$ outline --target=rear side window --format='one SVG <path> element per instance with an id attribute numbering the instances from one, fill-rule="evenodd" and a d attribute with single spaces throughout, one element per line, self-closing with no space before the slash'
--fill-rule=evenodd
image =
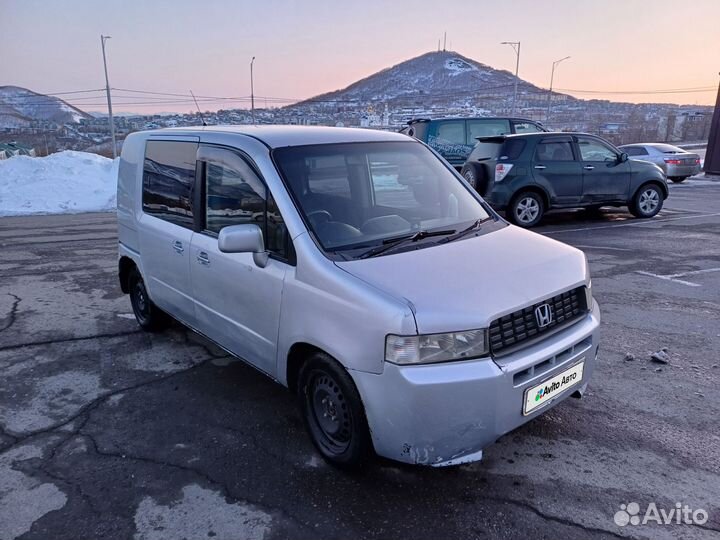
<path id="1" fill-rule="evenodd" d="M 510 139 L 506 140 L 501 149 L 499 154 L 498 159 L 503 160 L 517 160 L 520 156 L 524 150 L 526 146 L 526 141 L 523 139 Z"/>
<path id="2" fill-rule="evenodd" d="M 478 120 L 468 120 L 468 138 L 469 144 L 474 144 L 477 137 L 489 137 L 493 136 L 506 135 L 511 133 L 509 120 L 499 119 L 482 119 Z"/>
<path id="3" fill-rule="evenodd" d="M 541 127 L 534 123 L 530 122 L 514 122 L 514 127 L 515 133 L 521 134 L 522 133 L 535 133 L 545 131 Z"/>
<path id="4" fill-rule="evenodd" d="M 144 165 L 142 203 L 144 212 L 183 227 L 193 228 L 193 220 L 192 197 L 195 178 L 195 170 L 197 143 L 174 141 L 147 141 Z"/>
<path id="5" fill-rule="evenodd" d="M 643 147 L 625 147 L 620 149 L 624 151 L 625 152 L 630 156 L 640 156 L 649 155 L 647 150 Z"/>
<path id="6" fill-rule="evenodd" d="M 435 137 L 437 143 L 448 144 L 465 144 L 465 122 L 461 120 L 459 121 L 449 121 L 439 122 L 436 127 Z"/>
<path id="7" fill-rule="evenodd" d="M 536 161 L 573 161 L 574 159 L 571 143 L 568 141 L 542 141 L 537 145 L 535 157 Z"/>

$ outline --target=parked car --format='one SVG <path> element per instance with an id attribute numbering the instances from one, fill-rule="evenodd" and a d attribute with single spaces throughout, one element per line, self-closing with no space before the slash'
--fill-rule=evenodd
<path id="1" fill-rule="evenodd" d="M 546 211 L 551 209 L 583 207 L 595 211 L 604 206 L 627 206 L 632 214 L 639 218 L 652 218 L 660 211 L 669 193 L 664 172 L 656 165 L 642 161 L 629 161 L 628 155 L 600 137 L 579 133 L 536 133 L 530 134 L 481 138 L 463 168 L 476 167 L 485 169 L 486 182 L 476 185 L 477 189 L 494 208 L 504 211 L 508 220 L 523 227 L 531 227 L 538 224 Z"/>
<path id="2" fill-rule="evenodd" d="M 521 133 L 529 133 L 547 131 L 540 123 L 529 120 L 518 118 L 476 117 L 472 118 L 415 119 L 408 122 L 408 126 L 402 129 L 401 132 L 414 137 L 424 142 L 439 153 L 453 166 L 460 171 L 477 141 L 477 137 L 482 137 Z M 467 178 L 472 184 L 474 179 Z"/>
<path id="3" fill-rule="evenodd" d="M 161 330 L 172 316 L 298 394 L 301 414 L 313 443 L 326 460 L 341 467 L 358 466 L 375 453 L 403 462 L 439 466 L 479 460 L 484 447 L 572 395 L 582 395 L 597 362 L 599 309 L 593 299 L 587 261 L 582 251 L 505 223 L 447 163 L 421 143 L 401 134 L 355 129 L 272 126 L 236 126 L 168 129 L 130 134 L 123 144 L 118 177 L 119 279 L 141 328 L 150 331 Z"/>
<path id="4" fill-rule="evenodd" d="M 701 169 L 701 161 L 699 155 L 669 144 L 661 143 L 637 143 L 633 144 L 623 145 L 618 148 L 627 153 L 631 160 L 635 160 L 648 161 L 657 165 L 663 170 L 668 178 L 674 182 L 678 183 L 683 181 L 688 177 L 699 173 Z"/>

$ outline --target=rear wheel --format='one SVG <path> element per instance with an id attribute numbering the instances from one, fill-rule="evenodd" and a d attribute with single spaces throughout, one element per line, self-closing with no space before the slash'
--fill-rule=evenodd
<path id="1" fill-rule="evenodd" d="M 316 448 L 327 461 L 336 466 L 343 468 L 358 468 L 368 459 L 372 452 L 372 444 L 362 402 L 353 381 L 345 369 L 325 353 L 316 353 L 306 361 L 300 371 L 298 386 L 301 410 L 306 427 Z"/>
<path id="2" fill-rule="evenodd" d="M 545 209 L 544 201 L 538 193 L 530 191 L 525 191 L 514 197 L 508 208 L 506 215 L 510 221 L 519 226 L 528 228 L 537 225 L 542 219 Z"/>
<path id="3" fill-rule="evenodd" d="M 676 183 L 680 183 L 684 181 L 684 180 L 688 178 L 687 176 L 682 176 L 684 177 L 672 177 L 668 178 L 673 182 Z"/>
<path id="4" fill-rule="evenodd" d="M 137 321 L 139 325 L 143 330 L 150 331 L 158 331 L 167 327 L 170 319 L 167 314 L 162 311 L 151 301 L 146 289 L 143 279 L 138 270 L 135 268 L 130 271 L 128 278 L 128 286 L 132 308 Z"/>
<path id="5" fill-rule="evenodd" d="M 629 206 L 630 211 L 636 218 L 653 218 L 662 208 L 664 198 L 660 188 L 655 184 L 644 184 L 635 194 Z"/>

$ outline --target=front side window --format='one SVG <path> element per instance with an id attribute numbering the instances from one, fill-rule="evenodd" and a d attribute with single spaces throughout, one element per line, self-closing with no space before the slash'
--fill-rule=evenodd
<path id="1" fill-rule="evenodd" d="M 195 171 L 197 143 L 181 141 L 151 141 L 147 141 L 144 163 L 142 203 L 144 212 L 175 224 L 192 229 L 194 220 L 192 205 L 192 195 L 195 178 Z"/>
<path id="2" fill-rule="evenodd" d="M 573 161 L 574 159 L 571 143 L 568 141 L 542 141 L 537 145 L 535 161 Z"/>
<path id="3" fill-rule="evenodd" d="M 600 141 L 594 139 L 582 138 L 578 137 L 578 144 L 580 151 L 582 161 L 617 161 L 618 157 L 617 153 L 607 145 Z"/>
<path id="4" fill-rule="evenodd" d="M 264 186 L 254 174 L 248 175 L 228 167 L 210 162 L 206 169 L 206 229 L 217 234 L 224 226 L 251 223 L 262 224 L 264 219 L 266 192 Z"/>
<path id="5" fill-rule="evenodd" d="M 297 206 L 314 235 L 326 252 L 342 252 L 354 256 L 353 250 L 380 245 L 384 242 L 417 232 L 457 231 L 476 221 L 489 218 L 489 212 L 438 158 L 421 145 L 413 142 L 381 143 L 349 143 L 280 148 L 273 151 L 273 157 Z M 317 193 L 308 188 L 311 179 L 317 174 L 316 167 L 329 160 L 345 163 L 335 174 L 344 174 L 349 188 L 349 197 L 339 194 Z"/>
<path id="6" fill-rule="evenodd" d="M 473 145 L 478 137 L 490 137 L 509 134 L 511 133 L 509 120 L 500 119 L 483 119 L 479 120 L 468 120 L 468 143 Z"/>
<path id="7" fill-rule="evenodd" d="M 261 228 L 267 250 L 283 259 L 290 259 L 291 244 L 285 224 L 272 196 L 265 184 L 248 163 L 238 155 L 226 150 L 204 147 L 203 156 L 207 159 L 204 169 L 205 195 L 205 230 L 218 234 L 222 228 L 230 225 L 255 224 Z"/>

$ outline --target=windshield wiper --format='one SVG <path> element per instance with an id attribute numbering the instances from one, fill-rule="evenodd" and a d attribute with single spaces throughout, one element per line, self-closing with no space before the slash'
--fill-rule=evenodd
<path id="1" fill-rule="evenodd" d="M 385 252 L 406 243 L 416 242 L 422 239 L 430 237 L 451 235 L 457 232 L 454 228 L 450 230 L 440 230 L 434 231 L 420 230 L 410 235 L 406 235 L 401 237 L 391 238 L 383 240 L 382 245 L 373 248 L 359 255 L 357 258 L 360 259 L 368 258 Z"/>
<path id="2" fill-rule="evenodd" d="M 492 217 L 487 217 L 479 219 L 474 222 L 468 227 L 442 240 L 441 242 L 444 243 L 450 242 L 462 237 L 471 232 L 475 231 L 480 228 L 481 225 L 486 222 L 492 220 Z"/>

